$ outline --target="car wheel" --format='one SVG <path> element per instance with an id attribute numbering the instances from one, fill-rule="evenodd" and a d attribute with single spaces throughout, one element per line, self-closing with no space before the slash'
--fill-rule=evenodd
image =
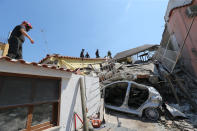
<path id="1" fill-rule="evenodd" d="M 159 119 L 160 115 L 158 111 L 158 109 L 154 108 L 149 108 L 145 109 L 145 113 L 144 111 L 146 117 L 150 120 L 155 121 Z"/>

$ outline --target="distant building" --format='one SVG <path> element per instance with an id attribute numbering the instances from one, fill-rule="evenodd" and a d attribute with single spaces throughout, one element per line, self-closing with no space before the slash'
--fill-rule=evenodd
<path id="1" fill-rule="evenodd" d="M 0 56 L 6 56 L 8 52 L 9 46 L 9 44 L 7 44 L 0 42 Z"/>
<path id="2" fill-rule="evenodd" d="M 55 54 L 53 55 L 48 55 L 38 63 L 43 64 L 49 64 L 58 66 L 64 68 L 72 70 L 82 69 L 80 70 L 85 73 L 86 74 L 87 74 L 92 70 L 96 70 L 100 69 L 100 64 L 104 62 L 105 61 L 107 60 L 103 58 L 83 58 L 83 59 L 78 57 L 62 56 Z"/>

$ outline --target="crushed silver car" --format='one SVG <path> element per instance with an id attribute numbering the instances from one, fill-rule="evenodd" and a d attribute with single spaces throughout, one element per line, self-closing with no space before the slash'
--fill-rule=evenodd
<path id="1" fill-rule="evenodd" d="M 118 81 L 111 83 L 103 87 L 103 91 L 105 106 L 106 108 L 115 110 L 128 113 L 135 114 L 139 116 L 140 117 L 144 114 L 147 118 L 151 120 L 155 120 L 159 119 L 160 115 L 158 109 L 161 106 L 162 102 L 162 98 L 159 93 L 155 88 L 148 86 L 143 85 L 132 81 Z"/>

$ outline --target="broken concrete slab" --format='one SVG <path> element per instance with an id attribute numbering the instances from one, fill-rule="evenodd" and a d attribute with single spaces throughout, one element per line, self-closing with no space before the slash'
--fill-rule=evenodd
<path id="1" fill-rule="evenodd" d="M 165 104 L 166 106 L 166 108 L 174 118 L 178 117 L 182 117 L 186 118 L 186 115 L 179 110 L 167 104 Z"/>

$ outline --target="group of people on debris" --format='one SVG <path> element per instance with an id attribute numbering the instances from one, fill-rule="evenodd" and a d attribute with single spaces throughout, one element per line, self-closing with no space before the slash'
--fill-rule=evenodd
<path id="1" fill-rule="evenodd" d="M 88 55 L 88 51 L 84 57 L 84 53 L 85 49 L 82 49 L 80 54 L 80 58 L 90 58 L 89 53 Z M 111 59 L 112 58 L 111 54 L 112 56 L 111 51 L 108 51 L 107 54 L 108 55 L 103 58 L 110 58 Z M 95 53 L 96 57 L 96 58 L 100 58 L 99 52 L 98 48 Z"/>
<path id="2" fill-rule="evenodd" d="M 80 58 L 84 58 L 84 53 L 85 49 L 82 49 L 81 53 L 80 54 Z M 90 58 L 89 53 L 88 55 L 88 51 L 85 56 L 85 58 Z"/>
<path id="3" fill-rule="evenodd" d="M 80 54 L 80 58 L 85 58 L 83 57 L 88 58 L 90 58 L 90 54 L 89 56 L 88 51 L 84 57 L 84 53 L 85 49 L 82 49 Z M 99 50 L 97 49 L 95 54 L 96 56 L 96 58 L 100 58 L 99 54 Z"/>

